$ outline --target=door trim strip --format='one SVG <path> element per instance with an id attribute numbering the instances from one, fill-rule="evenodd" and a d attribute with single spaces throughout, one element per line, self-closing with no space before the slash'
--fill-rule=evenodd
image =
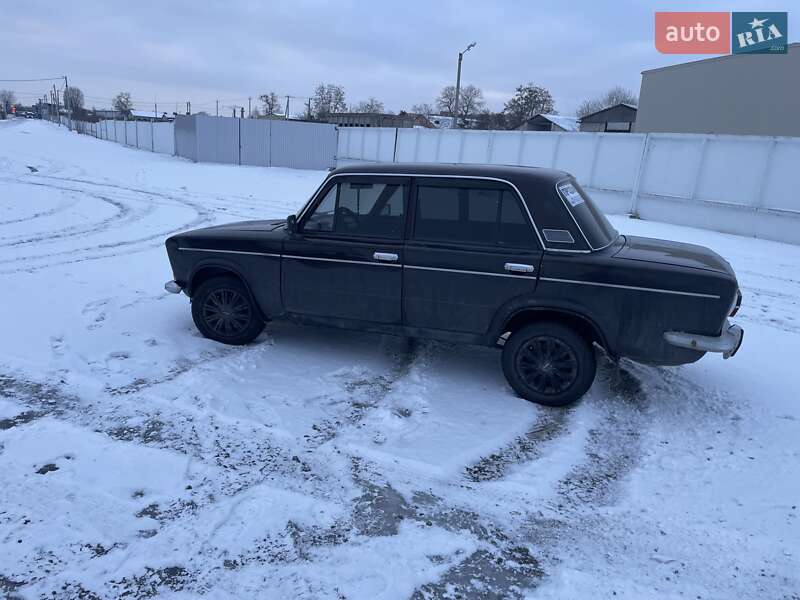
<path id="1" fill-rule="evenodd" d="M 444 272 L 449 272 L 466 274 L 513 278 L 520 278 L 534 281 L 537 279 L 535 275 L 516 275 L 504 273 L 500 273 L 455 269 L 431 267 L 415 265 L 403 265 L 404 268 L 420 270 L 424 270 Z"/>
<path id="2" fill-rule="evenodd" d="M 539 277 L 542 281 L 566 283 L 623 289 L 678 295 L 716 299 L 720 299 L 719 295 L 673 290 L 615 284 L 576 280 L 545 277 Z"/>
<path id="3" fill-rule="evenodd" d="M 338 259 L 318 257 L 293 255 L 284 254 L 283 258 L 299 260 L 344 263 L 355 264 L 359 264 L 371 266 L 399 268 L 403 266 L 400 264 L 372 261 L 363 261 L 343 259 Z"/>
<path id="4" fill-rule="evenodd" d="M 178 247 L 179 252 L 180 251 L 211 252 L 216 253 L 238 254 L 245 255 L 250 255 L 274 257 L 280 258 L 281 254 L 260 252 L 218 249 L 186 247 Z"/>

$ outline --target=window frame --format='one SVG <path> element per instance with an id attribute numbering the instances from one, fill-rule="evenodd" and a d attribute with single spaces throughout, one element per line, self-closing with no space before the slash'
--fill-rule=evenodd
<path id="1" fill-rule="evenodd" d="M 407 229 L 406 242 L 412 242 L 450 246 L 467 247 L 486 250 L 491 249 L 496 251 L 509 250 L 542 252 L 543 248 L 538 231 L 531 219 L 526 206 L 516 190 L 506 182 L 498 180 L 475 177 L 460 177 L 456 178 L 445 176 L 431 177 L 413 177 L 409 197 L 410 208 L 407 218 Z M 417 237 L 415 232 L 419 210 L 419 187 L 437 187 L 461 189 L 486 189 L 501 192 L 500 201 L 497 206 L 497 218 L 494 222 L 494 242 L 484 242 L 468 240 L 438 239 Z M 503 244 L 499 242 L 499 225 L 502 212 L 503 196 L 504 192 L 514 202 L 531 234 L 531 243 L 527 245 Z"/>
<path id="2" fill-rule="evenodd" d="M 314 196 L 312 201 L 302 212 L 298 224 L 297 230 L 302 236 L 313 238 L 336 239 L 379 240 L 401 243 L 405 240 L 408 220 L 410 191 L 412 183 L 410 177 L 406 176 L 397 177 L 389 175 L 370 175 L 342 174 L 330 178 L 325 182 Z M 330 231 L 306 231 L 305 226 L 318 207 L 324 200 L 333 187 L 337 186 L 335 207 L 338 208 L 341 190 L 340 186 L 347 183 L 363 183 L 397 185 L 403 189 L 403 213 L 398 237 L 389 237 L 382 235 L 366 234 L 336 231 L 336 218 L 334 215 L 334 229 Z"/>

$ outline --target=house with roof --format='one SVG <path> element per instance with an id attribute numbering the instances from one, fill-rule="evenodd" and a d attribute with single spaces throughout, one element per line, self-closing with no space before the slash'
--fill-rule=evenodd
<path id="1" fill-rule="evenodd" d="M 560 115 L 547 113 L 539 113 L 525 121 L 515 129 L 522 131 L 561 131 L 574 132 L 579 130 L 579 121 L 577 117 L 573 116 Z"/>
<path id="2" fill-rule="evenodd" d="M 629 133 L 633 131 L 636 120 L 638 109 L 636 105 L 625 103 L 620 103 L 583 116 L 580 119 L 579 131 L 584 132 L 606 132 Z"/>

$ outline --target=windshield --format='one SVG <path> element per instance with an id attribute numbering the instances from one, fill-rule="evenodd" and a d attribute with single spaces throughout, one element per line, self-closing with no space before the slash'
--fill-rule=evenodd
<path id="1" fill-rule="evenodd" d="M 607 246 L 618 237 L 618 233 L 589 196 L 579 185 L 576 181 L 570 179 L 561 182 L 556 186 L 566 205 L 586 238 L 591 248 L 595 250 L 603 248 Z"/>

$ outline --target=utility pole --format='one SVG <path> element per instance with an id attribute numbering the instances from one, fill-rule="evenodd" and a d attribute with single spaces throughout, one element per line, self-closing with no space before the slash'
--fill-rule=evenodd
<path id="1" fill-rule="evenodd" d="M 216 103 L 216 116 L 219 116 L 219 101 L 217 98 Z"/>
<path id="2" fill-rule="evenodd" d="M 454 115 L 454 128 L 458 128 L 458 116 L 459 100 L 460 90 L 461 70 L 463 55 L 477 45 L 475 42 L 471 42 L 463 52 L 459 52 L 458 56 L 457 77 L 455 92 L 454 107 L 453 113 Z"/>
<path id="3" fill-rule="evenodd" d="M 311 119 L 312 114 L 311 111 L 311 98 L 308 98 L 307 103 L 307 118 Z"/>
<path id="4" fill-rule="evenodd" d="M 288 95 L 287 94 L 286 98 L 285 115 L 284 113 L 285 119 L 288 119 L 289 115 L 289 102 L 290 96 Z"/>
<path id="5" fill-rule="evenodd" d="M 65 110 L 67 111 L 68 121 L 68 125 L 71 130 L 72 128 L 72 114 L 71 107 L 66 104 L 71 104 L 69 96 L 69 91 L 67 75 L 63 76 L 65 83 L 64 102 L 65 100 Z"/>
<path id="6" fill-rule="evenodd" d="M 251 100 L 253 98 L 249 97 L 248 98 L 248 118 L 250 118 L 252 117 Z"/>
<path id="7" fill-rule="evenodd" d="M 236 106 L 232 107 L 232 117 L 235 118 L 236 116 Z"/>

